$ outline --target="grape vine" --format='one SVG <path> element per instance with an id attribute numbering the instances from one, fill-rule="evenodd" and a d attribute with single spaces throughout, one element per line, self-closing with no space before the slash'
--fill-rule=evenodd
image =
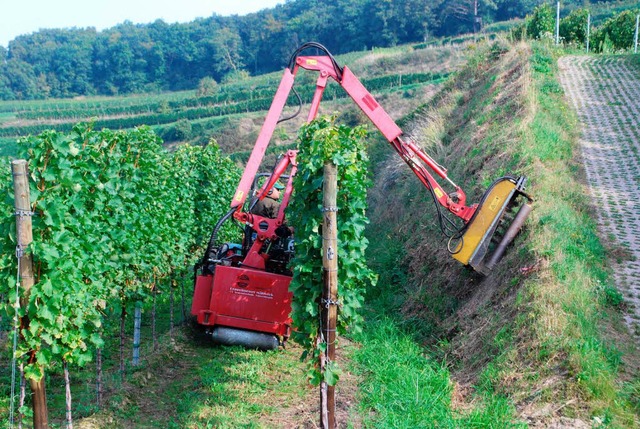
<path id="1" fill-rule="evenodd" d="M 206 233 L 225 211 L 240 173 L 229 159 L 222 156 L 215 143 L 202 147 L 183 146 L 173 153 L 165 151 L 160 140 L 147 126 L 128 131 L 93 130 L 91 125 L 77 125 L 70 134 L 48 131 L 20 142 L 23 157 L 29 160 L 34 237 L 32 248 L 37 279 L 31 291 L 28 306 L 19 310 L 21 316 L 28 314 L 30 322 L 16 354 L 24 359 L 28 350 L 36 350 L 37 363 L 25 362 L 26 377 L 38 379 L 46 368 L 58 361 L 82 366 L 92 358 L 93 351 L 103 345 L 102 328 L 106 312 L 118 308 L 125 310 L 131 303 L 151 298 L 151 286 L 157 279 L 188 270 L 206 244 Z M 3 237 L 3 249 L 0 261 L 0 295 L 5 295 L 3 314 L 13 318 L 11 303 L 15 301 L 15 230 L 13 217 L 4 210 L 1 219 L 3 231 L 11 231 Z M 2 183 L 2 196 L 10 195 L 11 183 Z"/>
<path id="2" fill-rule="evenodd" d="M 321 226 L 322 222 L 322 201 L 323 167 L 326 161 L 334 162 L 338 170 L 337 220 L 338 224 L 338 295 L 339 299 L 338 332 L 343 334 L 348 330 L 355 332 L 361 329 L 362 317 L 358 310 L 363 306 L 365 288 L 376 283 L 378 277 L 366 265 L 365 254 L 368 242 L 363 233 L 369 219 L 365 216 L 367 189 L 371 183 L 367 176 L 368 162 L 364 139 L 366 132 L 361 126 L 354 129 L 341 125 L 336 125 L 332 117 L 322 117 L 301 128 L 299 139 L 298 172 L 294 180 L 294 192 L 289 209 L 289 223 L 295 227 L 296 243 L 296 256 L 292 264 L 294 274 L 290 289 L 293 293 L 292 316 L 296 329 L 293 336 L 305 347 L 307 353 L 317 354 L 319 350 L 314 350 L 318 333 L 320 313 L 320 300 L 323 282 Z M 311 381 L 318 384 L 323 377 L 331 385 L 337 381 L 335 367 L 331 366 L 322 375 L 314 369 L 311 374 Z"/>

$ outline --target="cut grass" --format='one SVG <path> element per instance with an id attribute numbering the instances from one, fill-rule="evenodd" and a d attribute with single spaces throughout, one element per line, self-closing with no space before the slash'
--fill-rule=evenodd
<path id="1" fill-rule="evenodd" d="M 603 427 L 638 427 L 637 400 L 629 396 L 637 387 L 633 341 L 619 332 L 611 332 L 612 326 L 622 326 L 619 309 L 621 300 L 608 274 L 605 250 L 599 240 L 587 196 L 583 193 L 581 168 L 574 153 L 578 132 L 577 119 L 563 100 L 563 92 L 555 77 L 556 57 L 546 46 L 536 44 L 533 52 L 524 44 L 506 50 L 497 45 L 487 50 L 480 46 L 478 56 L 421 112 L 442 113 L 446 129 L 436 126 L 429 136 L 442 135 L 442 144 L 426 142 L 437 150 L 436 159 L 449 168 L 450 177 L 474 191 L 504 173 L 527 175 L 535 204 L 528 225 L 491 276 L 480 279 L 453 265 L 443 254 L 427 199 L 420 188 L 392 162 L 378 170 L 380 179 L 370 231 L 372 258 L 377 259 L 383 289 L 372 293 L 399 321 L 395 325 L 429 345 L 437 358 L 447 362 L 452 377 L 486 399 L 506 397 L 519 408 L 521 419 L 546 426 L 559 416 L 579 419 L 581 424 L 602 422 Z M 394 268 L 407 274 L 393 278 Z M 455 110 L 450 108 L 454 98 L 458 99 Z"/>
<path id="2" fill-rule="evenodd" d="M 235 347 L 215 346 L 206 338 L 192 336 L 188 328 L 177 329 L 171 341 L 166 334 L 162 336 L 160 349 L 154 353 L 148 351 L 147 358 L 137 367 L 128 369 L 126 380 L 122 382 L 117 379 L 111 380 L 103 409 L 98 411 L 94 405 L 83 412 L 79 409 L 93 403 L 78 391 L 94 389 L 92 380 L 79 381 L 77 372 L 74 380 L 74 422 L 81 427 L 98 427 L 106 429 L 136 428 L 141 429 L 163 428 L 172 429 L 227 428 L 274 428 L 307 427 L 318 421 L 317 389 L 307 385 L 306 366 L 298 360 L 302 350 L 293 343 L 287 350 L 263 352 Z M 51 428 L 63 427 L 64 396 L 60 378 L 56 376 L 48 379 Z"/>
<path id="3" fill-rule="evenodd" d="M 507 399 L 498 395 L 476 397 L 474 406 L 467 409 L 455 409 L 454 404 L 454 387 L 447 368 L 425 354 L 423 347 L 413 338 L 403 332 L 401 327 L 390 319 L 385 317 L 369 321 L 363 333 L 354 338 L 362 345 L 352 355 L 354 372 L 359 373 L 364 380 L 360 387 L 360 404 L 364 418 L 364 428 L 509 428 L 526 427 L 523 423 L 514 422 L 514 410 Z"/>

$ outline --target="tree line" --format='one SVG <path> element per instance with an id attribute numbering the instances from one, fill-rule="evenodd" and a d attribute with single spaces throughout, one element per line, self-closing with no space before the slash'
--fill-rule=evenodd
<path id="1" fill-rule="evenodd" d="M 10 42 L 7 48 L 0 46 L 0 100 L 59 98 L 86 95 L 112 95 L 132 93 L 194 89 L 203 78 L 211 78 L 218 82 L 274 71 L 285 66 L 291 54 L 303 41 L 319 41 L 335 54 L 406 43 L 427 41 L 431 38 L 470 32 L 478 29 L 479 25 L 526 16 L 539 4 L 542 0 L 463 0 L 458 2 L 413 0 L 289 0 L 284 4 L 249 15 L 224 17 L 215 14 L 186 23 L 169 24 L 161 20 L 148 24 L 135 24 L 128 21 L 100 32 L 93 28 L 46 29 L 31 34 L 19 36 Z"/>

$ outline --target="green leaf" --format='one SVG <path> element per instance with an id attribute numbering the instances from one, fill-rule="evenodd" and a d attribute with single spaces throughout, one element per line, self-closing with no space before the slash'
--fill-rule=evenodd
<path id="1" fill-rule="evenodd" d="M 330 386 L 335 386 L 339 380 L 339 378 L 341 371 L 337 364 L 333 362 L 329 362 L 325 367 L 323 377 L 324 381 Z"/>

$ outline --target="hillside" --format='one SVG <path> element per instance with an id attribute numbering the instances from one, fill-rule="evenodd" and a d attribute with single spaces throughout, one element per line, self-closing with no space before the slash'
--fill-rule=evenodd
<path id="1" fill-rule="evenodd" d="M 138 24 L 127 21 L 102 31 L 83 27 L 84 23 L 78 22 L 76 28 L 46 29 L 17 37 L 5 47 L 0 46 L 0 100 L 30 100 L 102 95 L 110 96 L 167 91 L 193 90 L 206 81 L 225 83 L 250 75 L 255 76 L 279 70 L 285 65 L 291 52 L 304 41 L 319 40 L 335 54 L 413 43 L 439 43 L 438 38 L 473 33 L 496 31 L 495 23 L 504 30 L 512 26 L 510 20 L 521 19 L 545 3 L 539 0 L 501 0 L 451 3 L 443 0 L 425 2 L 417 0 L 376 1 L 372 0 L 337 0 L 321 3 L 310 0 L 290 0 L 273 8 L 242 16 L 219 16 L 215 14 L 186 23 L 169 24 L 161 20 L 148 24 Z M 581 8 L 579 15 L 586 19 L 586 6 L 593 14 L 591 23 L 597 26 L 614 12 L 637 7 L 637 0 L 601 1 L 588 4 L 575 0 L 561 1 L 563 18 Z M 568 39 L 584 32 L 585 20 L 561 28 L 561 37 Z M 543 20 L 553 28 L 553 13 L 550 9 Z M 600 42 L 592 44 L 593 49 L 601 49 Z M 595 36 L 594 42 L 604 40 Z M 614 36 L 609 41 L 618 41 Z"/>
<path id="2" fill-rule="evenodd" d="M 143 125 L 150 126 L 169 146 L 184 143 L 204 145 L 213 137 L 225 152 L 241 158 L 243 152 L 250 152 L 264 118 L 264 112 L 270 105 L 282 75 L 282 71 L 217 86 L 209 93 L 202 94 L 197 91 L 187 91 L 143 96 L 82 98 L 77 100 L 57 100 L 18 102 L 0 102 L 0 155 L 12 155 L 15 151 L 15 141 L 19 138 L 53 128 L 68 133 L 77 122 L 92 122 L 95 128 L 128 129 Z M 433 88 L 445 80 L 463 61 L 459 48 L 451 47 L 414 49 L 411 45 L 338 56 L 338 61 L 349 66 L 376 96 L 388 101 L 390 108 L 400 114 L 403 105 L 407 105 L 410 97 L 420 98 L 433 92 Z M 323 108 L 327 112 L 348 110 L 353 115 L 352 104 L 345 99 L 346 93 L 336 85 L 331 85 L 326 92 Z M 299 128 L 306 118 L 302 115 L 294 120 L 283 122 L 274 138 L 276 145 L 293 143 Z M 314 88 L 313 80 L 315 76 L 301 72 L 297 86 L 304 102 L 309 102 Z M 296 111 L 297 100 L 291 95 L 285 113 L 289 115 Z"/>
<path id="3" fill-rule="evenodd" d="M 399 327 L 410 326 L 417 340 L 446 363 L 451 372 L 455 401 L 462 410 L 482 398 L 506 395 L 514 406 L 517 420 L 535 427 L 597 427 L 600 421 L 607 427 L 636 427 L 638 423 L 638 346 L 621 323 L 623 306 L 620 293 L 615 289 L 609 257 L 615 258 L 617 252 L 603 245 L 597 235 L 591 203 L 582 188 L 584 171 L 577 148 L 578 126 L 574 115 L 567 107 L 557 80 L 554 52 L 541 44 L 508 46 L 498 42 L 476 57 L 445 89 L 406 121 L 414 136 L 449 169 L 449 175 L 465 186 L 472 201 L 498 176 L 511 173 L 527 175 L 536 203 L 525 230 L 495 272 L 486 278 L 459 267 L 446 253 L 446 241 L 441 240 L 431 199 L 394 157 L 379 164 L 371 217 L 372 259 L 376 262 L 382 288 L 372 293 L 370 297 L 397 321 Z"/>
<path id="4" fill-rule="evenodd" d="M 16 37 L 7 48 L 0 47 L 0 100 L 17 100 L 99 95 L 110 95 L 195 89 L 204 77 L 222 83 L 249 74 L 256 76 L 282 69 L 292 51 L 304 41 L 319 40 L 335 54 L 412 43 L 421 43 L 435 37 L 473 32 L 474 10 L 469 3 L 456 7 L 440 0 L 427 3 L 415 0 L 402 0 L 383 3 L 371 0 L 340 0 L 320 3 L 308 0 L 293 0 L 269 9 L 242 16 L 223 17 L 215 14 L 186 23 L 168 24 L 161 20 L 148 24 L 136 24 L 128 21 L 100 32 L 92 28 L 48 29 Z M 486 23 L 522 17 L 538 3 L 509 0 L 499 0 L 479 9 L 478 14 Z"/>
<path id="5" fill-rule="evenodd" d="M 495 178 L 508 174 L 527 175 L 534 211 L 502 263 L 486 278 L 466 269 L 449 256 L 429 194 L 374 129 L 369 136 L 375 186 L 370 190 L 369 260 L 380 276 L 377 288 L 368 291 L 364 332 L 347 335 L 339 344 L 340 363 L 344 370 L 338 386 L 340 427 L 419 427 L 482 428 L 486 427 L 627 428 L 640 427 L 640 389 L 638 344 L 629 334 L 623 322 L 625 303 L 613 284 L 612 261 L 622 252 L 598 235 L 594 206 L 584 189 L 586 175 L 578 150 L 579 126 L 558 82 L 556 60 L 561 53 L 542 43 L 513 45 L 502 40 L 467 44 L 457 50 L 404 49 L 360 53 L 345 62 L 363 77 L 388 76 L 390 70 L 398 73 L 458 70 L 443 85 L 424 82 L 383 89 L 376 93 L 385 109 L 442 165 L 475 203 Z M 95 405 L 95 369 L 90 365 L 72 371 L 76 428 L 317 427 L 317 389 L 308 387 L 298 345 L 290 344 L 287 349 L 268 353 L 213 346 L 194 337 L 187 327 L 169 332 L 167 296 L 159 316 L 163 326 L 157 351 L 150 342 L 150 328 L 145 308 L 143 328 L 143 364 L 137 367 L 127 366 L 124 382 L 117 373 L 116 335 L 105 349 L 106 398 L 101 411 Z M 233 116 L 220 142 L 229 153 L 240 133 L 239 148 L 249 148 L 264 111 Z M 64 386 L 59 366 L 48 377 L 52 419 L 61 426 L 64 418 Z M 342 121 L 350 125 L 368 122 L 345 100 L 337 98 L 324 104 L 324 113 L 340 111 Z M 291 142 L 299 122 L 290 121 L 281 128 L 278 151 Z M 104 330 L 115 334 L 119 314 L 109 312 Z M 132 343 L 129 315 L 127 347 Z M 3 360 L 9 351 L 4 337 Z"/>

